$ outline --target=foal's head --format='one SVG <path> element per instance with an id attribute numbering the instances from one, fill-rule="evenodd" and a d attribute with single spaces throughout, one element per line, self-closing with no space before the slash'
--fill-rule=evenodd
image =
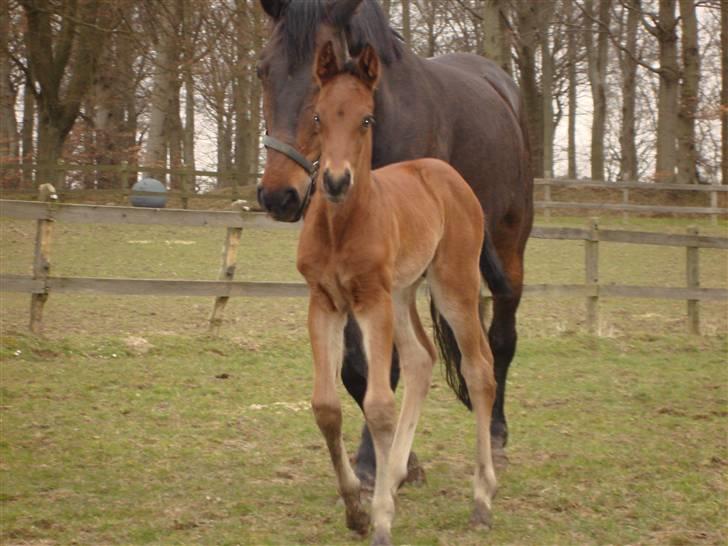
<path id="1" fill-rule="evenodd" d="M 321 155 L 320 159 L 323 193 L 328 200 L 335 203 L 343 201 L 349 190 L 355 183 L 364 181 L 369 177 L 372 149 L 372 130 L 374 123 L 374 94 L 379 78 L 379 60 L 373 48 L 367 44 L 356 58 L 340 66 L 332 42 L 327 42 L 318 50 L 314 67 L 314 78 L 320 89 L 314 112 L 314 122 L 321 142 Z"/>

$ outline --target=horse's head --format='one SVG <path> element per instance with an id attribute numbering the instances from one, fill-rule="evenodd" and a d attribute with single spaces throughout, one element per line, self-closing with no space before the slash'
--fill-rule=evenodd
<path id="1" fill-rule="evenodd" d="M 399 55 L 400 45 L 389 27 L 385 16 L 375 0 L 260 0 L 262 6 L 273 22 L 272 34 L 260 57 L 257 72 L 262 84 L 264 113 L 267 131 L 264 143 L 268 150 L 263 176 L 258 185 L 258 199 L 261 205 L 275 219 L 283 221 L 297 221 L 303 212 L 316 162 L 320 154 L 320 146 L 313 118 L 313 110 L 319 89 L 311 76 L 316 51 L 324 43 L 331 42 L 338 57 L 344 58 L 362 48 L 365 43 L 379 44 L 380 54 L 385 62 Z"/>
<path id="2" fill-rule="evenodd" d="M 313 117 L 321 148 L 320 165 L 321 163 L 324 196 L 334 203 L 344 201 L 350 187 L 354 185 L 356 180 L 367 177 L 371 166 L 372 132 L 374 121 L 374 91 L 379 81 L 380 64 L 377 54 L 370 45 L 366 45 L 356 60 L 342 63 L 338 60 L 333 44 L 329 40 L 318 50 L 314 67 L 314 78 L 319 88 L 318 98 L 315 105 Z"/>

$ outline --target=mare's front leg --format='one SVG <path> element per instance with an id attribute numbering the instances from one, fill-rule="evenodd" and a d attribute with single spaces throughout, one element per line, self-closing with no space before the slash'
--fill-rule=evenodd
<path id="1" fill-rule="evenodd" d="M 354 313 L 361 329 L 364 349 L 368 359 L 368 374 L 367 389 L 364 401 L 364 412 L 367 423 L 372 435 L 377 461 L 374 493 L 372 501 L 372 515 L 374 530 L 372 544 L 379 545 L 391 544 L 391 526 L 395 509 L 392 488 L 389 483 L 390 469 L 390 452 L 395 429 L 396 409 L 394 393 L 390 384 L 390 375 L 393 338 L 393 309 L 391 295 L 385 288 L 369 290 L 365 298 L 356 305 Z"/>
<path id="2" fill-rule="evenodd" d="M 343 355 L 343 332 L 346 316 L 335 309 L 327 295 L 312 286 L 309 304 L 308 324 L 314 360 L 314 382 L 312 406 L 316 421 L 326 441 L 337 479 L 339 492 L 345 504 L 347 527 L 363 535 L 367 533 L 370 519 L 360 504 L 360 482 L 352 468 L 344 445 L 342 433 L 342 415 L 341 404 L 336 389 L 336 382 Z"/>

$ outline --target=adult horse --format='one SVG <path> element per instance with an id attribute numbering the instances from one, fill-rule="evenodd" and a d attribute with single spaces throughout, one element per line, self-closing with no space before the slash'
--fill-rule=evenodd
<path id="1" fill-rule="evenodd" d="M 423 60 L 407 49 L 390 25 L 376 0 L 259 0 L 273 23 L 272 34 L 260 57 L 257 72 L 262 83 L 267 134 L 264 140 L 268 150 L 264 173 L 258 188 L 259 204 L 279 221 L 298 221 L 305 212 L 311 195 L 320 148 L 312 115 L 318 89 L 311 78 L 316 47 L 331 40 L 342 58 L 357 54 L 367 43 L 373 46 L 381 61 L 381 76 L 375 99 L 375 125 L 372 163 L 374 168 L 405 160 L 432 156 L 450 162 L 471 186 L 483 208 L 490 237 L 486 237 L 480 269 L 493 295 L 493 314 L 488 336 L 494 357 L 497 389 L 490 428 L 495 453 L 506 446 L 508 434 L 504 405 L 507 372 L 516 348 L 516 314 L 523 287 L 523 257 L 533 218 L 532 179 L 525 114 L 518 89 L 510 77 L 493 62 L 473 54 L 451 54 Z M 341 376 L 348 392 L 362 408 L 366 387 L 367 367 L 358 326 L 350 316 L 345 332 L 345 353 Z M 375 458 L 370 434 L 365 426 L 356 460 L 356 474 L 369 485 L 374 478 Z M 441 351 L 458 350 L 450 329 L 436 312 L 432 312 Z M 511 289 L 502 291 L 494 282 L 494 270 L 504 269 Z M 392 383 L 396 385 L 399 372 L 396 360 L 392 367 Z M 459 397 L 468 406 L 467 390 L 463 387 Z"/>

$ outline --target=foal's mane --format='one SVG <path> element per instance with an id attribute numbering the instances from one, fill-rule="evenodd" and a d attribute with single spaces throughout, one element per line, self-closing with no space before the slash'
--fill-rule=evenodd
<path id="1" fill-rule="evenodd" d="M 372 44 L 383 64 L 388 65 L 400 57 L 403 50 L 403 44 L 398 34 L 390 27 L 387 19 L 377 0 L 364 0 L 348 22 L 337 21 L 338 16 L 335 7 L 328 10 L 326 0 L 291 0 L 279 22 L 274 29 L 273 40 L 283 51 L 287 59 L 289 73 L 308 59 L 312 58 L 315 51 L 316 28 L 323 23 L 338 27 L 344 26 L 351 55 L 357 55 L 366 44 Z"/>

